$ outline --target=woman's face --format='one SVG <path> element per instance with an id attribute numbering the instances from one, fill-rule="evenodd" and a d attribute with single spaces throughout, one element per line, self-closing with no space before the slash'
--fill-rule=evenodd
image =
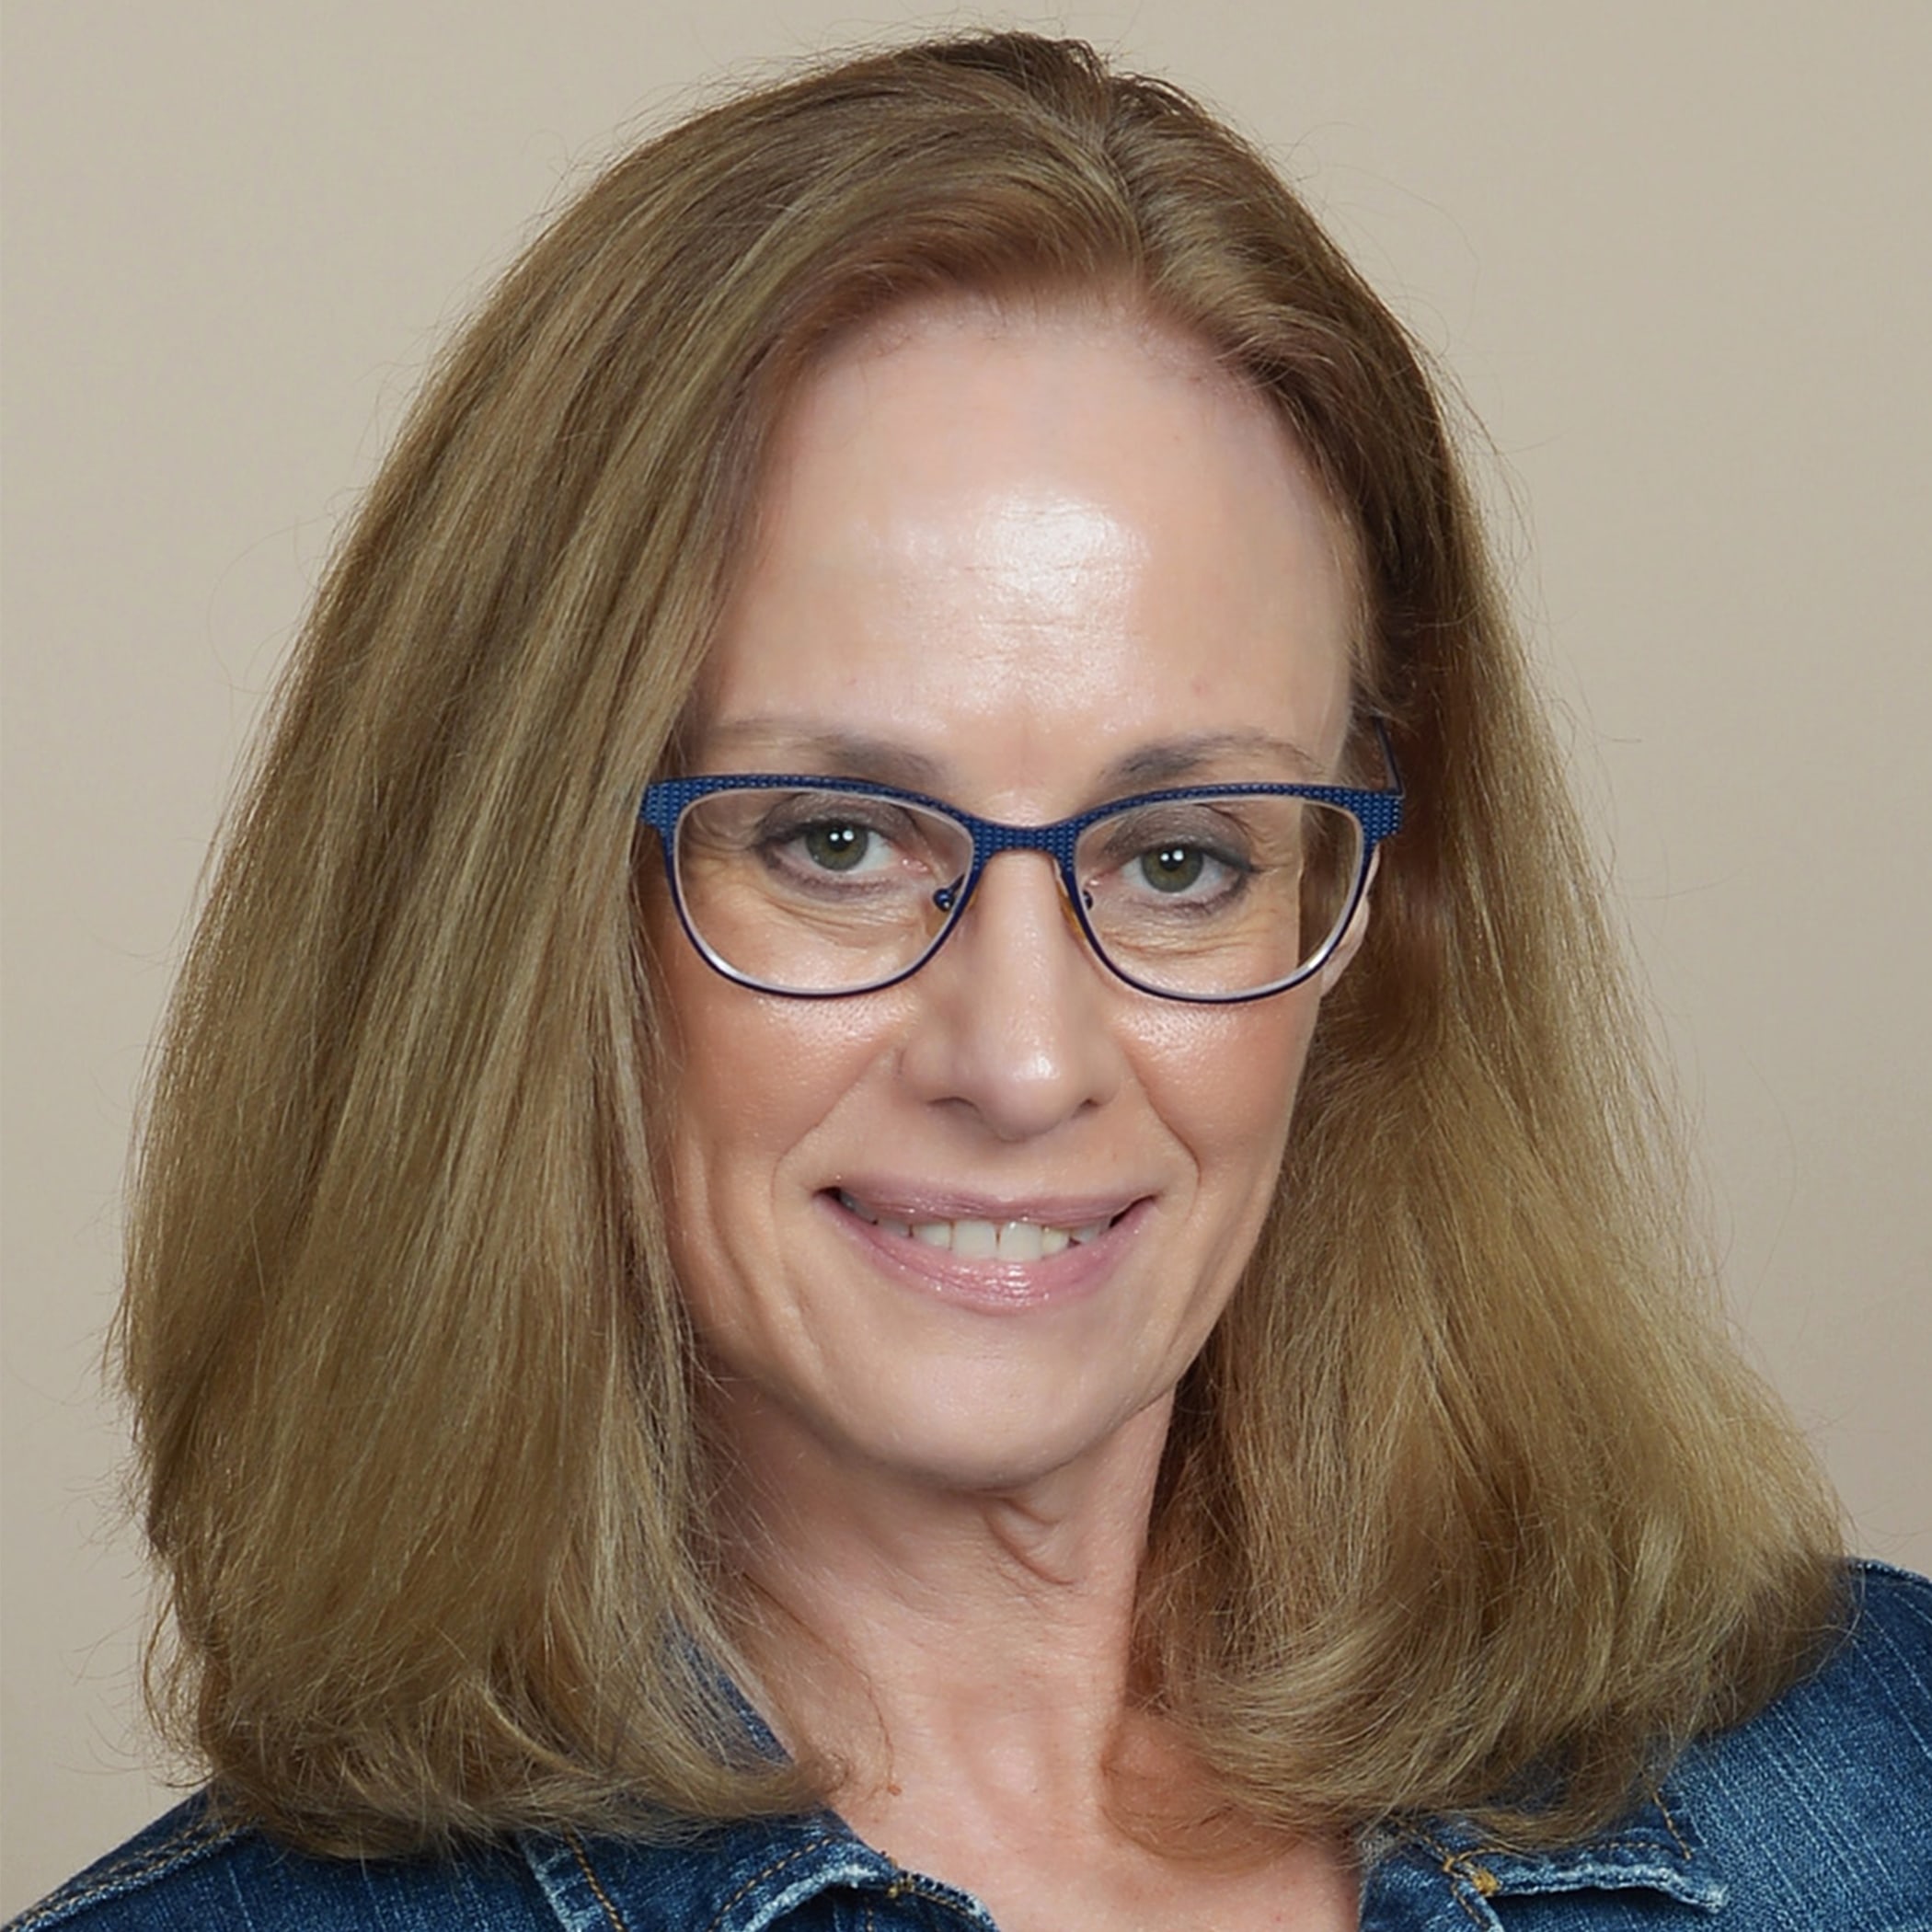
<path id="1" fill-rule="evenodd" d="M 720 1370 L 730 1428 L 754 1461 L 848 1478 L 863 1468 L 953 1489 L 1014 1489 L 1079 1462 L 1167 1399 L 1234 1291 L 1272 1193 L 1322 983 L 1243 1006 L 1190 1006 L 1140 994 L 1111 975 L 1087 949 L 1044 855 L 995 857 L 957 930 L 916 975 L 881 992 L 810 1002 L 753 993 L 706 966 L 658 896 L 652 914 L 678 1045 L 670 1155 L 676 1254 L 692 1314 Z M 691 770 L 825 774 L 895 782 L 1006 822 L 1045 822 L 1154 785 L 1317 778 L 1335 772 L 1346 728 L 1352 598 L 1344 539 L 1278 421 L 1189 341 L 1109 312 L 995 308 L 957 300 L 919 308 L 841 346 L 798 397 L 777 440 L 754 551 L 719 640 L 696 722 Z"/>

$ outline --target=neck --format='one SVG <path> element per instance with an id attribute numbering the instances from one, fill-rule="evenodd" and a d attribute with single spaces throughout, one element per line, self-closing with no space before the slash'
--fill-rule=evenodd
<path id="1" fill-rule="evenodd" d="M 781 1417 L 757 1411 L 723 1418 L 737 1457 L 731 1512 L 753 1692 L 787 1748 L 830 1768 L 832 1802 L 855 1832 L 901 1864 L 963 1887 L 1016 1926 L 1192 1923 L 1205 1911 L 1216 1923 L 1353 1926 L 1356 1875 L 1345 1847 L 1320 1838 L 1294 1841 L 1230 1812 L 1172 1731 L 1135 1705 L 1132 1675 L 1134 1605 L 1171 1404 L 1164 1400 L 1133 1418 L 1075 1465 L 998 1488 L 925 1482 L 837 1455 Z"/>
<path id="2" fill-rule="evenodd" d="M 1165 1401 L 1135 1417 L 1077 1463 L 997 1490 L 959 1489 L 841 1457 L 763 1406 L 725 1419 L 739 1458 L 730 1505 L 746 1592 L 747 1643 L 776 1729 L 793 1750 L 808 1745 L 845 1769 L 837 1801 L 856 1823 L 873 1807 L 943 1795 L 949 1805 L 1056 1802 L 1098 1818 L 1129 1722 L 1129 1683 L 1135 1592 L 1169 1412 Z"/>

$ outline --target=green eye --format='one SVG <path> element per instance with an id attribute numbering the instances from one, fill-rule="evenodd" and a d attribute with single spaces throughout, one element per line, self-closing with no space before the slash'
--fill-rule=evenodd
<path id="1" fill-rule="evenodd" d="M 811 826 L 801 834 L 804 846 L 813 864 L 828 871 L 849 871 L 862 863 L 866 857 L 870 835 L 866 828 L 846 823 L 825 823 Z"/>
<path id="2" fill-rule="evenodd" d="M 1176 845 L 1153 849 L 1143 854 L 1137 863 L 1144 881 L 1157 892 L 1175 893 L 1189 891 L 1200 881 L 1206 861 L 1204 855 L 1198 847 Z"/>

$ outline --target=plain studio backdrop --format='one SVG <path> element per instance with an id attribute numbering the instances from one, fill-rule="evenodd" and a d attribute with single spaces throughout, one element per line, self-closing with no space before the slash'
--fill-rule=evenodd
<path id="1" fill-rule="evenodd" d="M 5 34 L 6 972 L 5 1911 L 25 1903 L 170 1800 L 134 1710 L 144 1583 L 121 1501 L 122 1427 L 98 1372 L 116 1283 L 124 1152 L 147 1052 L 230 780 L 320 569 L 434 349 L 532 229 L 619 144 L 795 55 L 983 18 L 1068 29 L 1190 86 L 1267 144 L 1455 382 L 1494 445 L 1479 461 L 1521 607 L 1700 1141 L 1701 1179 L 1740 1330 L 1829 1458 L 1861 1549 L 1932 1568 L 1932 1365 L 1926 1314 L 1932 823 L 1923 739 L 1931 707 L 1932 153 L 1922 96 L 1932 71 L 1932 8 L 1922 0 L 1432 4 L 1432 0 L 1154 0 L 1032 17 L 809 0 L 347 0 L 327 6 L 178 0 L 164 7 L 6 0 Z"/>

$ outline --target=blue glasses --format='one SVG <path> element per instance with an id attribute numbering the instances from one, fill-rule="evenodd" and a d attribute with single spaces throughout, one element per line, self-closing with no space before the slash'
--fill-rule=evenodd
<path id="1" fill-rule="evenodd" d="M 919 970 L 958 926 L 990 860 L 1007 852 L 1042 852 L 1055 863 L 1072 914 L 1100 960 L 1125 983 L 1157 996 L 1208 1004 L 1247 1001 L 1282 992 L 1315 974 L 1338 946 L 1363 895 L 1377 846 L 1401 825 L 1403 792 L 1309 784 L 1251 783 L 1160 789 L 1116 800 L 1048 825 L 1015 826 L 978 817 L 929 796 L 867 781 L 799 775 L 739 774 L 661 780 L 648 787 L 639 815 L 658 834 L 680 921 L 697 952 L 722 975 L 758 991 L 811 999 L 878 991 Z"/>

